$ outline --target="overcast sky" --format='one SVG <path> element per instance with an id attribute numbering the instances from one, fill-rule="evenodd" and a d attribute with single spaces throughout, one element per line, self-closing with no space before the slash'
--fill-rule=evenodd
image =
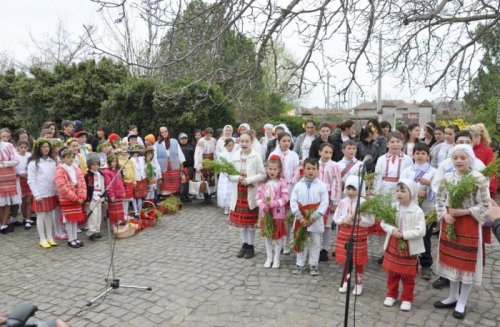
<path id="1" fill-rule="evenodd" d="M 0 41 L 0 52 L 9 55 L 17 62 L 26 63 L 30 54 L 37 52 L 30 39 L 30 33 L 36 40 L 42 40 L 53 32 L 60 20 L 64 26 L 72 35 L 81 35 L 83 24 L 98 24 L 99 18 L 96 12 L 98 8 L 95 4 L 88 0 L 25 0 L 5 1 L 1 2 L 0 19 L 0 28 L 3 32 Z M 386 98 L 423 101 L 425 99 L 433 100 L 441 95 L 437 92 L 430 93 L 422 87 L 415 94 L 411 94 L 408 88 L 397 86 L 401 84 L 395 79 L 385 76 L 384 81 L 384 88 L 382 94 Z M 319 85 L 307 96 L 299 100 L 301 104 L 308 107 L 315 106 L 324 107 L 325 101 L 325 85 Z M 364 97 L 357 93 L 353 93 L 351 104 L 355 105 L 358 102 L 363 100 L 370 101 L 377 97 L 376 82 L 370 83 L 371 77 L 366 73 L 365 84 L 367 85 Z M 330 81 L 331 105 L 338 101 L 334 94 L 335 78 Z M 285 45 L 293 52 L 301 53 L 301 49 L 296 47 L 295 42 L 290 42 L 285 39 Z M 314 77 L 312 70 L 309 76 Z"/>

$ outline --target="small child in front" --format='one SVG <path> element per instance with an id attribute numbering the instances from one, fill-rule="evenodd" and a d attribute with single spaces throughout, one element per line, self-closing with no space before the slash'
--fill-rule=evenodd
<path id="1" fill-rule="evenodd" d="M 313 276 L 319 275 L 318 263 L 321 246 L 321 237 L 324 231 L 324 223 L 323 218 L 329 206 L 329 200 L 328 189 L 325 183 L 324 183 L 317 178 L 318 170 L 318 162 L 313 158 L 308 158 L 303 161 L 304 176 L 295 186 L 292 192 L 290 204 L 292 213 L 295 217 L 293 231 L 296 234 L 301 226 L 307 228 L 309 241 L 307 246 L 302 249 L 295 248 L 297 254 L 296 265 L 292 274 L 301 274 L 308 254 L 309 253 L 310 274 Z"/>
<path id="2" fill-rule="evenodd" d="M 393 306 L 398 297 L 399 281 L 402 280 L 403 288 L 401 298 L 402 302 L 400 308 L 403 311 L 410 311 L 412 306 L 415 281 L 418 265 L 418 254 L 425 252 L 423 238 L 426 232 L 425 218 L 422 210 L 417 203 L 417 185 L 412 179 L 401 179 L 396 186 L 396 195 L 397 203 L 395 204 L 397 211 L 396 216 L 397 226 L 392 226 L 382 221 L 381 224 L 382 229 L 387 233 L 384 245 L 385 254 L 382 265 L 388 274 L 387 287 L 388 288 L 386 297 L 384 301 L 384 305 L 389 307 Z"/>
<path id="3" fill-rule="evenodd" d="M 345 269 L 346 261 L 346 251 L 345 247 L 351 235 L 352 225 L 357 223 L 355 218 L 357 199 L 359 191 L 360 178 L 355 175 L 351 175 L 345 180 L 344 194 L 347 196 L 341 200 L 333 217 L 334 222 L 339 226 L 335 251 L 336 253 L 336 261 L 342 264 Z M 353 235 L 354 239 L 353 260 L 353 264 L 355 267 L 356 276 L 355 281 L 355 286 L 353 290 L 354 295 L 362 295 L 362 276 L 364 271 L 364 267 L 368 262 L 368 244 L 367 239 L 369 230 L 367 229 L 374 224 L 374 217 L 360 213 L 359 224 L 355 227 Z M 343 277 L 343 284 L 339 289 L 339 293 L 347 293 L 347 285 L 348 277 L 346 273 Z M 361 191 L 360 205 L 365 201 L 364 197 L 365 193 L 363 188 Z"/>

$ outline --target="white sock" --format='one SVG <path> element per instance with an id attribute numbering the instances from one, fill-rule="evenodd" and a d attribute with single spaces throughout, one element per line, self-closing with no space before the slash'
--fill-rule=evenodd
<path id="1" fill-rule="evenodd" d="M 44 218 L 45 221 L 44 222 L 46 233 L 47 240 L 53 240 L 53 218 L 52 220 L 53 215 L 53 211 L 47 213 Z"/>
<path id="2" fill-rule="evenodd" d="M 134 213 L 136 216 L 138 213 L 138 203 L 137 203 L 139 199 L 133 199 L 132 202 Z"/>
<path id="3" fill-rule="evenodd" d="M 247 228 L 241 228 L 240 234 L 241 232 L 242 243 L 247 244 L 246 229 Z"/>
<path id="4" fill-rule="evenodd" d="M 468 297 L 472 288 L 472 284 L 466 284 L 462 283 L 461 286 L 459 297 L 456 305 L 455 310 L 462 313 L 464 312 Z"/>
<path id="5" fill-rule="evenodd" d="M 253 246 L 254 245 L 255 235 L 255 230 L 256 229 L 248 227 L 250 228 L 247 228 L 247 242 L 248 244 Z"/>
<path id="6" fill-rule="evenodd" d="M 280 256 L 283 245 L 284 238 L 282 238 L 280 239 L 275 241 L 275 245 L 274 262 L 280 261 L 279 260 Z"/>
<path id="7" fill-rule="evenodd" d="M 323 242 L 322 249 L 328 251 L 328 253 L 331 249 L 332 230 L 331 228 L 326 228 L 326 226 L 323 235 Z"/>
<path id="8" fill-rule="evenodd" d="M 457 301 L 459 297 L 459 292 L 460 284 L 461 283 L 457 282 L 450 281 L 450 292 L 448 298 L 445 298 L 447 299 L 440 301 L 444 304 L 449 304 Z"/>
<path id="9" fill-rule="evenodd" d="M 266 244 L 266 248 L 267 260 L 265 261 L 269 261 L 272 262 L 273 260 L 273 248 L 272 239 L 266 238 L 265 241 L 266 241 L 265 246 Z"/>
<path id="10" fill-rule="evenodd" d="M 45 220 L 44 218 L 46 214 L 45 212 L 41 212 L 37 214 L 37 223 L 36 225 L 39 236 L 40 242 L 46 242 L 47 240 L 45 232 Z M 51 224 L 53 223 L 51 222 L 50 222 Z"/>
<path id="11" fill-rule="evenodd" d="M 77 230 L 78 228 L 76 223 L 72 222 L 68 222 L 66 223 L 66 227 L 68 234 L 68 240 L 69 242 L 74 241 L 77 239 Z"/>

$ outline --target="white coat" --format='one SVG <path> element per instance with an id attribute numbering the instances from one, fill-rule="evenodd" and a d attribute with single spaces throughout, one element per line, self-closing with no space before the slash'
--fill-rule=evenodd
<path id="1" fill-rule="evenodd" d="M 247 156 L 246 163 L 246 171 L 247 177 L 246 177 L 248 184 L 252 184 L 254 186 L 248 188 L 247 198 L 250 210 L 257 207 L 256 195 L 258 187 L 258 183 L 265 179 L 266 175 L 261 156 L 253 149 L 252 152 Z M 235 210 L 237 199 L 239 175 L 231 175 L 228 179 L 232 182 L 231 189 L 232 195 L 230 203 L 230 210 Z M 237 150 L 232 157 L 233 163 L 236 169 L 241 172 L 242 167 L 241 150 Z"/>
<path id="2" fill-rule="evenodd" d="M 320 233 L 324 233 L 324 224 L 323 217 L 329 205 L 328 186 L 317 178 L 314 179 L 309 188 L 305 182 L 305 178 L 303 178 L 294 186 L 291 196 L 290 205 L 292 214 L 295 216 L 299 213 L 299 205 L 315 204 L 319 203 L 319 206 L 313 215 L 317 217 L 316 221 L 306 229 L 309 232 Z"/>
<path id="3" fill-rule="evenodd" d="M 413 200 L 404 213 L 404 220 L 402 225 L 403 239 L 408 241 L 409 253 L 410 255 L 414 255 L 425 252 L 423 238 L 426 232 L 425 216 L 421 208 L 420 208 Z M 384 244 L 384 250 L 386 250 L 388 246 L 391 234 L 397 227 L 389 225 L 382 221 L 380 225 L 387 234 Z M 397 218 L 399 226 L 400 213 L 399 203 L 394 204 L 397 210 Z"/>

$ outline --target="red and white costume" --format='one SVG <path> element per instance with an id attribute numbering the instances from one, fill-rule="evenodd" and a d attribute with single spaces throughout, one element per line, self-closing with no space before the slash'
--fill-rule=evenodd
<path id="1" fill-rule="evenodd" d="M 15 168 L 18 164 L 18 160 L 15 149 L 11 143 L 0 141 L 0 207 L 13 205 L 21 203 L 21 188 L 17 177 Z"/>
<path id="2" fill-rule="evenodd" d="M 31 196 L 32 194 L 27 182 L 27 171 L 28 161 L 31 156 L 31 152 L 26 152 L 23 156 L 18 153 L 16 154 L 18 163 L 16 167 L 16 173 L 19 178 L 22 193 L 22 197 Z"/>

